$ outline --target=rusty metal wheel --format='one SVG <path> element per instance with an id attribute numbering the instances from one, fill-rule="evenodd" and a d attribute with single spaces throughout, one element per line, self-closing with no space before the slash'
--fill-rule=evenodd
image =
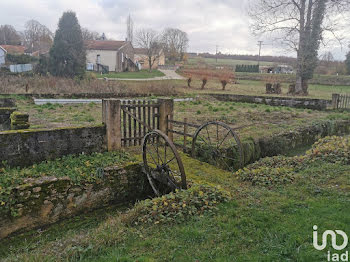
<path id="1" fill-rule="evenodd" d="M 202 161 L 209 163 L 224 169 L 232 171 L 236 170 L 242 167 L 243 163 L 243 149 L 239 137 L 236 132 L 234 132 L 232 128 L 226 124 L 222 122 L 216 121 L 212 121 L 204 124 L 198 128 L 194 136 L 192 143 L 192 157 L 198 158 Z"/>
<path id="2" fill-rule="evenodd" d="M 142 148 L 144 167 L 146 173 L 150 184 L 153 190 L 157 196 L 169 193 L 178 189 L 186 189 L 187 187 L 185 171 L 180 157 L 173 142 L 162 132 L 157 129 L 146 134 L 143 140 Z"/>

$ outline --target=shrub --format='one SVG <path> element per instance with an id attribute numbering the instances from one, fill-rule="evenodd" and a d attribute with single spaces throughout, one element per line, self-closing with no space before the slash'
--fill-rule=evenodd
<path id="1" fill-rule="evenodd" d="M 252 185 L 256 185 L 269 186 L 277 184 L 284 184 L 291 183 L 294 179 L 294 172 L 292 168 L 283 167 L 279 167 L 273 168 L 275 167 L 259 166 L 261 167 L 254 168 L 250 167 L 242 169 L 236 172 L 236 175 L 243 181 L 248 181 L 252 183 Z"/>
<path id="2" fill-rule="evenodd" d="M 350 164 L 350 136 L 344 137 L 333 136 L 329 136 L 319 140 L 314 144 L 310 150 L 306 152 L 306 158 L 310 160 L 319 160 L 326 161 L 332 163 Z"/>
<path id="3" fill-rule="evenodd" d="M 189 218 L 195 215 L 200 215 L 206 212 L 212 212 L 216 210 L 219 203 L 228 201 L 230 198 L 230 194 L 217 187 L 202 185 L 194 185 L 187 190 L 176 191 L 175 193 L 171 193 L 160 197 L 139 202 L 127 213 L 123 219 L 123 222 L 129 225 L 148 224 L 173 223 L 178 223 L 186 221 Z"/>
<path id="4" fill-rule="evenodd" d="M 202 84 L 201 89 L 205 89 L 204 88 L 208 80 L 206 76 L 202 77 L 201 81 L 202 79 Z"/>
<path id="5" fill-rule="evenodd" d="M 190 75 L 187 80 L 187 84 L 189 88 L 191 88 L 191 84 L 192 78 Z"/>

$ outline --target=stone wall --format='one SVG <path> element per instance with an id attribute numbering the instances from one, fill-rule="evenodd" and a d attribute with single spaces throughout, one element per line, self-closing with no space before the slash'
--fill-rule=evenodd
<path id="1" fill-rule="evenodd" d="M 72 154 L 99 152 L 105 151 L 106 141 L 106 133 L 105 126 L 99 126 L 92 127 L 70 128 L 51 129 L 41 130 L 17 130 L 0 132 L 0 167 L 2 161 L 6 161 L 9 166 L 22 166 L 31 165 L 34 163 L 57 158 L 65 155 Z"/>
<path id="2" fill-rule="evenodd" d="M 0 108 L 9 108 L 16 107 L 15 100 L 11 98 L 0 98 Z"/>
<path id="3" fill-rule="evenodd" d="M 256 161 L 261 158 L 269 156 L 273 156 L 281 154 L 285 154 L 293 150 L 311 145 L 319 139 L 326 136 L 350 134 L 350 120 L 330 120 L 316 123 L 310 126 L 268 137 L 262 138 L 256 140 L 252 139 L 248 139 L 242 142 L 244 154 L 244 161 L 245 165 Z"/>
<path id="4" fill-rule="evenodd" d="M 16 108 L 5 108 L 0 107 L 0 131 L 10 130 L 11 128 L 11 115 L 15 110 L 16 112 Z"/>
<path id="5" fill-rule="evenodd" d="M 11 209 L 6 209 L 0 206 L 0 240 L 12 233 L 31 229 L 51 224 L 65 218 L 106 206 L 112 203 L 124 203 L 139 200 L 152 195 L 152 191 L 149 185 L 147 178 L 142 172 L 142 167 L 138 164 L 130 164 L 123 167 L 111 167 L 104 170 L 103 177 L 96 183 L 83 183 L 79 185 L 72 182 L 69 178 L 43 177 L 39 179 L 27 179 L 22 185 L 17 187 L 11 194 Z"/>
<path id="6" fill-rule="evenodd" d="M 313 99 L 303 98 L 285 97 L 263 96 L 255 96 L 241 95 L 219 94 L 211 94 L 209 95 L 221 101 L 245 102 L 250 103 L 264 104 L 274 106 L 285 106 L 297 108 L 301 108 L 317 110 L 324 110 L 328 108 L 326 107 L 331 105 L 331 100 Z"/>
<path id="7" fill-rule="evenodd" d="M 0 98 L 0 131 L 6 130 L 10 130 L 11 128 L 11 123 L 10 116 L 16 109 L 16 107 L 15 100 L 10 98 Z"/>

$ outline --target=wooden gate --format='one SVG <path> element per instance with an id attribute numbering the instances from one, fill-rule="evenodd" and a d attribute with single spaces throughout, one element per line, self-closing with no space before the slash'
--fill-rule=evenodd
<path id="1" fill-rule="evenodd" d="M 103 122 L 106 127 L 107 147 L 109 151 L 120 149 L 122 147 L 134 146 L 141 145 L 143 137 L 150 131 L 157 129 L 167 134 L 167 119 L 168 117 L 172 119 L 173 115 L 173 99 L 159 99 L 156 101 L 134 100 L 105 99 L 102 104 L 103 118 Z M 168 136 L 172 141 L 172 134 Z"/>
<path id="2" fill-rule="evenodd" d="M 141 145 L 142 140 L 146 133 L 155 129 L 159 129 L 159 118 L 160 104 L 156 102 L 152 101 L 134 101 L 128 100 L 126 101 L 122 101 L 121 106 L 121 143 L 123 147 Z"/>
<path id="3" fill-rule="evenodd" d="M 332 101 L 333 109 L 350 109 L 350 94 L 333 94 L 332 97 Z"/>

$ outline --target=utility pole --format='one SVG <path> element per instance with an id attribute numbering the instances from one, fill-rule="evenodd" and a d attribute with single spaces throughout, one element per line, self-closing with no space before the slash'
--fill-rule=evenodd
<path id="1" fill-rule="evenodd" d="M 261 50 L 263 41 L 258 41 L 259 51 L 258 62 L 258 66 L 260 66 L 260 62 Z"/>
<path id="2" fill-rule="evenodd" d="M 218 47 L 220 46 L 216 45 L 216 64 L 218 61 L 217 62 L 218 59 Z"/>

